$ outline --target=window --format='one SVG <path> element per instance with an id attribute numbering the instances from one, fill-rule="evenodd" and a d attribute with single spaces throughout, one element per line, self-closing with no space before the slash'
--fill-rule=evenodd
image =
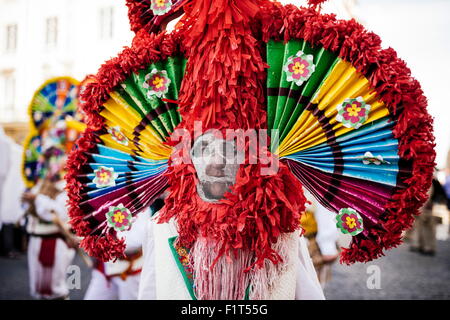
<path id="1" fill-rule="evenodd" d="M 99 13 L 100 17 L 99 19 L 100 23 L 100 39 L 112 39 L 113 35 L 113 7 L 108 7 L 104 8 L 101 8 Z"/>
<path id="2" fill-rule="evenodd" d="M 46 43 L 47 47 L 54 47 L 57 45 L 58 33 L 58 21 L 57 17 L 51 17 L 46 19 Z"/>
<path id="3" fill-rule="evenodd" d="M 3 80 L 3 95 L 4 99 L 3 102 L 3 106 L 5 110 L 12 110 L 14 109 L 15 99 L 15 87 L 16 85 L 14 76 L 11 74 L 7 74 L 9 75 L 4 75 Z"/>
<path id="4" fill-rule="evenodd" d="M 6 25 L 6 43 L 5 48 L 7 52 L 13 52 L 16 50 L 17 44 L 17 24 Z"/>

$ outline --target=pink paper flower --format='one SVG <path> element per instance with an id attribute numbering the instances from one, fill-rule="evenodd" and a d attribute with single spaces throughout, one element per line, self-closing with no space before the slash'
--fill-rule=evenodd
<path id="1" fill-rule="evenodd" d="M 301 78 L 302 77 L 307 77 L 310 73 L 308 69 L 309 63 L 305 60 L 299 57 L 297 57 L 293 59 L 292 63 L 288 65 L 288 70 L 292 73 L 292 77 L 297 80 Z"/>
<path id="2" fill-rule="evenodd" d="M 153 69 L 151 73 L 147 74 L 144 81 L 143 86 L 146 90 L 148 88 L 147 95 L 149 98 L 154 95 L 160 98 L 168 92 L 171 81 L 167 74 L 166 70 L 158 71 L 157 69 Z"/>
<path id="3" fill-rule="evenodd" d="M 119 205 L 115 207 L 113 206 L 109 207 L 109 210 L 106 215 L 108 225 L 117 231 L 124 231 L 128 230 L 131 226 L 131 219 L 132 217 L 130 212 L 127 208 L 122 205 L 124 204 L 119 204 Z"/>
<path id="4" fill-rule="evenodd" d="M 129 141 L 128 142 L 128 138 L 122 132 L 120 127 L 119 126 L 115 126 L 115 127 L 108 128 L 108 132 L 109 132 L 113 140 L 125 146 L 127 146 Z"/>
<path id="5" fill-rule="evenodd" d="M 353 237 L 363 231 L 363 221 L 358 212 L 351 208 L 342 208 L 337 216 L 336 215 L 337 227 L 345 234 L 351 234 Z"/>
<path id="6" fill-rule="evenodd" d="M 367 120 L 371 107 L 370 105 L 366 104 L 362 97 L 358 97 L 355 99 L 348 99 L 344 100 L 342 104 L 338 105 L 337 108 L 338 113 L 336 117 L 336 120 L 342 123 L 345 127 L 357 129 Z"/>
<path id="7" fill-rule="evenodd" d="M 171 10 L 172 5 L 172 1 L 170 0 L 151 0 L 151 4 L 150 8 L 156 16 L 157 15 L 163 15 Z"/>
<path id="8" fill-rule="evenodd" d="M 298 51 L 296 55 L 288 58 L 283 68 L 286 73 L 286 80 L 289 82 L 293 82 L 300 87 L 303 83 L 303 82 L 307 81 L 314 71 L 316 66 L 313 63 L 313 56 L 304 54 L 302 51 Z"/>
<path id="9" fill-rule="evenodd" d="M 111 168 L 102 166 L 98 169 L 94 171 L 95 176 L 93 180 L 93 183 L 95 183 L 97 188 L 109 187 L 115 185 L 115 181 L 119 174 L 114 172 L 114 168 Z"/>

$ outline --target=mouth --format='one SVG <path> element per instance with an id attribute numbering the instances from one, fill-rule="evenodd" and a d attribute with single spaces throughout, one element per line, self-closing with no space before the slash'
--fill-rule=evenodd
<path id="1" fill-rule="evenodd" d="M 214 177 L 219 178 L 225 177 L 225 173 L 221 170 L 211 170 L 213 171 L 209 171 L 206 175 L 210 177 Z"/>
<path id="2" fill-rule="evenodd" d="M 206 167 L 205 174 L 210 177 L 220 178 L 225 177 L 225 173 L 223 169 L 223 166 L 218 166 L 210 165 Z"/>
<path id="3" fill-rule="evenodd" d="M 209 199 L 214 200 L 218 200 L 222 199 L 225 193 L 229 190 L 232 183 L 231 183 L 227 181 L 217 181 L 215 182 L 208 182 L 202 183 L 205 196 Z"/>

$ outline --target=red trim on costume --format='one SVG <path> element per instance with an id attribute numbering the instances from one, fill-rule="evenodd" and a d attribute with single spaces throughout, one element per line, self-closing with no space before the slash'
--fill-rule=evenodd
<path id="1" fill-rule="evenodd" d="M 54 237 L 50 237 L 48 238 L 41 238 L 41 245 L 38 259 L 42 266 L 45 267 L 49 268 L 53 267 L 55 259 L 55 254 L 56 242 L 58 238 Z"/>
<path id="2" fill-rule="evenodd" d="M 129 266 L 128 267 L 124 272 L 110 275 L 107 275 L 105 271 L 105 263 L 101 261 L 97 260 L 94 266 L 95 269 L 102 273 L 105 278 L 109 281 L 113 278 L 116 277 L 120 277 L 123 281 L 124 279 L 125 281 L 128 276 L 136 275 L 142 272 L 142 268 L 140 268 L 133 270 L 133 267 L 136 260 L 142 257 L 142 250 L 141 250 L 136 253 L 128 256 L 127 257 L 121 260 L 125 260 L 129 262 Z"/>
<path id="3" fill-rule="evenodd" d="M 42 295 L 50 296 L 53 294 L 52 287 L 52 278 L 54 263 L 55 261 L 56 245 L 58 238 L 56 237 L 47 237 L 45 238 L 41 238 L 41 244 L 38 259 L 39 262 L 42 266 L 42 277 L 37 277 L 38 282 L 36 286 L 37 292 Z"/>

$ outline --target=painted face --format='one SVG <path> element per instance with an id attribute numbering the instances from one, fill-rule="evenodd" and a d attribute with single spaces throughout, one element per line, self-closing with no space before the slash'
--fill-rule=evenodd
<path id="1" fill-rule="evenodd" d="M 236 174 L 239 167 L 236 146 L 233 141 L 227 141 L 217 138 L 211 133 L 207 133 L 197 138 L 191 151 L 191 155 L 192 161 L 196 170 L 197 176 L 200 182 L 197 186 L 197 191 L 202 199 L 209 202 L 215 202 L 223 198 L 224 195 L 236 181 Z"/>

